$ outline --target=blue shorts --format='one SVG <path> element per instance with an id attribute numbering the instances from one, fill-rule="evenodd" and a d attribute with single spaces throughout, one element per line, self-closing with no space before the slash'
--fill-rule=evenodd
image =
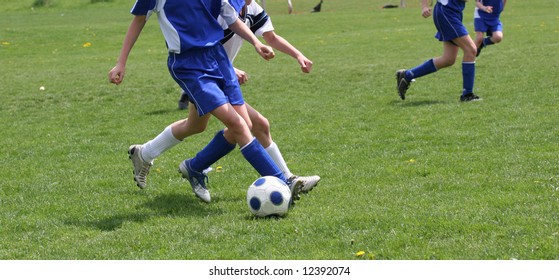
<path id="1" fill-rule="evenodd" d="M 503 30 L 502 24 L 500 20 L 485 20 L 482 18 L 475 18 L 474 21 L 474 27 L 476 32 L 483 32 L 487 33 L 488 36 L 491 36 L 492 33 L 498 31 L 502 32 Z"/>
<path id="2" fill-rule="evenodd" d="M 199 117 L 209 113 L 220 106 L 229 103 L 233 105 L 243 105 L 244 101 L 238 80 L 235 73 L 232 65 L 222 45 L 218 44 L 214 46 L 200 49 L 192 50 L 182 54 L 169 53 L 168 62 L 168 66 L 171 76 L 188 95 L 190 100 L 196 107 Z"/>
<path id="3" fill-rule="evenodd" d="M 439 41 L 451 41 L 458 38 L 468 35 L 468 31 L 462 22 L 463 15 L 461 11 L 457 11 L 453 9 L 447 7 L 437 2 L 433 10 L 433 17 L 434 23 L 438 31 L 435 36 Z"/>

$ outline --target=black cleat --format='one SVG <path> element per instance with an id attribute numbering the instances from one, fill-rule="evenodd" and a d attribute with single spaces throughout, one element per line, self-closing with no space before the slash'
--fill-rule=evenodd
<path id="1" fill-rule="evenodd" d="M 183 91 L 181 94 L 181 96 L 178 102 L 178 109 L 181 110 L 187 110 L 189 105 L 189 98 L 188 94 L 187 94 Z"/>
<path id="2" fill-rule="evenodd" d="M 473 93 L 469 93 L 464 95 L 464 94 L 460 96 L 460 101 L 463 102 L 478 101 L 482 100 L 481 98 Z"/>
<path id="3" fill-rule="evenodd" d="M 480 54 L 482 49 L 483 49 L 484 45 L 483 43 L 477 48 L 477 52 L 476 56 L 477 58 Z"/>
<path id="4" fill-rule="evenodd" d="M 405 77 L 406 70 L 405 69 L 401 69 L 396 72 L 397 87 L 398 93 L 401 99 L 404 100 L 405 100 L 405 95 L 410 85 L 410 81 L 407 81 Z"/>

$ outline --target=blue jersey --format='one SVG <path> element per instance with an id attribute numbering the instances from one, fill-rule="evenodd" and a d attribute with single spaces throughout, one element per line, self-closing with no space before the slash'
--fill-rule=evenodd
<path id="1" fill-rule="evenodd" d="M 237 19 L 238 14 L 227 0 L 137 0 L 130 12 L 135 15 L 145 15 L 148 19 L 152 13 L 156 13 L 158 18 L 159 24 L 165 38 L 169 52 L 179 54 L 190 50 L 213 46 L 217 44 L 223 37 L 223 30 L 217 19 L 220 14 L 228 25 L 234 23 Z M 240 5 L 241 0 L 234 0 L 235 5 Z"/>
<path id="2" fill-rule="evenodd" d="M 486 13 L 485 11 L 479 10 L 476 6 L 474 17 L 476 18 L 478 17 L 490 22 L 494 22 L 499 20 L 501 12 L 502 12 L 504 7 L 504 3 L 503 0 L 481 0 L 480 2 L 485 6 L 490 6 L 494 7 L 492 13 Z"/>
<path id="3" fill-rule="evenodd" d="M 245 3 L 245 1 L 243 0 L 229 0 L 229 2 L 237 12 L 240 12 L 243 7 L 244 7 Z"/>
<path id="4" fill-rule="evenodd" d="M 462 0 L 440 0 L 436 1 L 438 2 L 444 6 L 453 10 L 461 12 L 464 10 L 466 1 Z"/>

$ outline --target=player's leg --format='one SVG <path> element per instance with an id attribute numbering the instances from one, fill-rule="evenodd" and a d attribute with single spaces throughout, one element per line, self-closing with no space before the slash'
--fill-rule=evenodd
<path id="1" fill-rule="evenodd" d="M 435 72 L 442 68 L 435 65 L 435 59 L 430 59 L 413 68 L 409 69 L 401 69 L 396 72 L 397 87 L 399 96 L 403 100 L 405 99 L 405 95 L 409 87 L 411 82 L 415 79 Z M 435 5 L 435 7 L 433 10 L 433 17 L 435 25 L 438 31 L 437 35 L 440 41 L 444 41 L 444 37 L 448 31 L 445 27 L 440 24 L 440 22 L 447 22 L 436 20 L 442 14 L 444 14 L 441 9 L 441 5 Z M 447 28 L 451 31 L 453 29 Z"/>
<path id="2" fill-rule="evenodd" d="M 189 103 L 190 105 L 189 98 L 188 94 L 184 91 L 182 91 L 181 95 L 178 102 L 178 109 L 181 110 L 185 110 L 189 108 Z"/>
<path id="3" fill-rule="evenodd" d="M 436 72 L 440 68 L 437 68 L 434 62 L 434 59 L 430 59 L 413 68 L 408 70 L 404 69 L 398 70 L 396 73 L 397 87 L 400 98 L 403 100 L 405 99 L 405 95 L 412 81 L 417 78 Z"/>
<path id="4" fill-rule="evenodd" d="M 282 172 L 286 178 L 294 179 L 297 178 L 302 181 L 302 185 L 301 192 L 305 193 L 313 189 L 317 185 L 321 178 L 317 175 L 309 176 L 299 176 L 292 173 L 288 167 L 277 144 L 273 140 L 271 136 L 269 120 L 247 103 L 246 105 L 250 119 L 252 122 L 252 133 L 262 145 Z"/>
<path id="5" fill-rule="evenodd" d="M 203 132 L 207 127 L 207 125 L 211 116 L 208 114 L 201 116 L 198 115 L 196 107 L 193 103 L 189 103 L 189 112 L 187 118 L 176 122 L 172 124 L 173 131 L 173 135 L 178 139 L 182 140 L 190 136 Z"/>
<path id="6" fill-rule="evenodd" d="M 215 134 L 214 138 L 200 151 L 192 158 L 181 162 L 179 166 L 179 173 L 181 173 L 183 178 L 189 179 L 193 192 L 203 201 L 208 203 L 212 200 L 206 184 L 208 178 L 202 171 L 207 168 L 230 152 L 235 148 L 237 140 L 235 135 L 230 132 L 231 135 L 230 140 L 226 139 L 223 130 Z M 241 137 L 245 137 L 243 141 L 247 141 L 252 138 L 250 134 L 247 136 L 242 133 L 244 129 L 242 124 L 246 125 L 245 121 L 240 117 L 229 103 L 227 103 L 212 111 L 212 114 L 225 124 L 233 128 L 237 131 L 241 130 Z M 211 114 L 205 114 L 203 118 L 209 118 Z"/>
<path id="7" fill-rule="evenodd" d="M 484 46 L 483 42 L 484 40 L 484 32 L 478 31 L 476 31 L 475 41 L 476 49 L 477 47 L 476 57 L 479 56 L 479 55 L 481 51 Z"/>
<path id="8" fill-rule="evenodd" d="M 262 176 L 275 176 L 290 184 L 292 193 L 296 200 L 300 187 L 301 182 L 289 182 L 283 175 L 280 170 L 257 140 L 250 134 L 250 130 L 244 119 L 240 116 L 232 105 L 227 103 L 210 112 L 223 123 L 227 128 L 227 134 L 222 131 L 218 132 L 206 147 L 203 148 L 194 158 L 186 160 L 179 165 L 179 170 L 184 177 L 188 177 L 195 193 L 199 197 L 206 202 L 210 202 L 210 197 L 203 181 L 207 178 L 201 172 L 234 149 L 236 142 L 241 148 L 241 152 L 247 160 L 258 172 Z"/>
<path id="9" fill-rule="evenodd" d="M 248 114 L 249 118 L 252 123 L 252 128 L 251 130 L 253 135 L 258 139 L 262 146 L 266 147 L 270 145 L 273 141 L 271 135 L 269 122 L 266 118 L 250 105 L 246 102 L 246 107 Z"/>
<path id="10" fill-rule="evenodd" d="M 129 157 L 132 162 L 134 170 L 134 178 L 138 187 L 145 188 L 147 184 L 147 177 L 154 160 L 163 153 L 178 144 L 187 137 L 204 131 L 207 125 L 210 116 L 199 117 L 193 104 L 190 109 L 189 111 L 189 115 L 187 119 L 180 120 L 166 127 L 159 135 L 142 145 L 131 145 L 128 151 Z"/>
<path id="11" fill-rule="evenodd" d="M 501 42 L 503 38 L 503 29 L 502 24 L 499 20 L 497 23 L 492 25 L 488 27 L 487 37 L 486 37 L 483 42 L 485 46 L 489 45 L 496 44 Z"/>
<path id="12" fill-rule="evenodd" d="M 275 176 L 287 182 L 287 180 L 268 154 L 267 154 L 262 146 L 253 136 L 246 121 L 241 115 L 245 115 L 248 119 L 248 113 L 245 104 L 233 106 L 227 104 L 216 109 L 211 113 L 218 118 L 227 128 L 227 133 L 223 137 L 231 142 L 238 143 L 243 155 L 258 172 L 262 176 Z"/>
<path id="13" fill-rule="evenodd" d="M 496 44 L 501 42 L 503 38 L 503 32 L 501 31 L 494 31 L 491 36 L 490 39 L 493 44 Z"/>
<path id="14" fill-rule="evenodd" d="M 475 40 L 475 44 L 477 48 L 477 51 L 476 56 L 480 56 L 479 55 L 481 51 L 485 46 L 484 41 L 484 36 L 487 31 L 488 33 L 488 27 L 485 23 L 483 19 L 479 17 L 475 18 L 474 19 L 474 29 L 476 33 Z"/>
<path id="15" fill-rule="evenodd" d="M 450 41 L 446 41 L 444 42 L 443 43 L 443 51 L 442 55 L 433 59 L 433 63 L 435 68 L 440 69 L 446 68 L 451 66 L 454 65 L 457 58 L 458 53 L 460 49 L 456 44 L 454 44 Z"/>
<path id="16" fill-rule="evenodd" d="M 472 101 L 481 100 L 478 96 L 473 93 L 473 90 L 475 78 L 475 63 L 477 51 L 477 48 L 474 42 L 469 35 L 467 35 L 454 39 L 453 41 L 464 53 L 463 57 L 462 66 L 463 86 L 463 90 L 462 94 L 460 98 L 461 101 Z"/>

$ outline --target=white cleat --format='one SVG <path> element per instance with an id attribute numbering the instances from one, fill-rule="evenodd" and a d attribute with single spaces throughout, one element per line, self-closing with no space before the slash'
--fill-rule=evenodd
<path id="1" fill-rule="evenodd" d="M 302 182 L 301 188 L 299 192 L 302 193 L 307 193 L 313 189 L 318 183 L 321 179 L 320 176 L 315 175 L 313 176 L 299 176 L 295 175 L 290 178 L 290 179 L 295 178 L 300 181 Z"/>
<path id="2" fill-rule="evenodd" d="M 148 163 L 143 160 L 141 156 L 141 152 L 142 146 L 140 145 L 131 145 L 128 151 L 129 157 L 132 162 L 134 168 L 133 172 L 134 176 L 134 180 L 135 180 L 138 187 L 142 189 L 146 187 L 147 180 L 147 176 L 149 173 L 150 169 L 153 164 L 153 162 Z"/>

